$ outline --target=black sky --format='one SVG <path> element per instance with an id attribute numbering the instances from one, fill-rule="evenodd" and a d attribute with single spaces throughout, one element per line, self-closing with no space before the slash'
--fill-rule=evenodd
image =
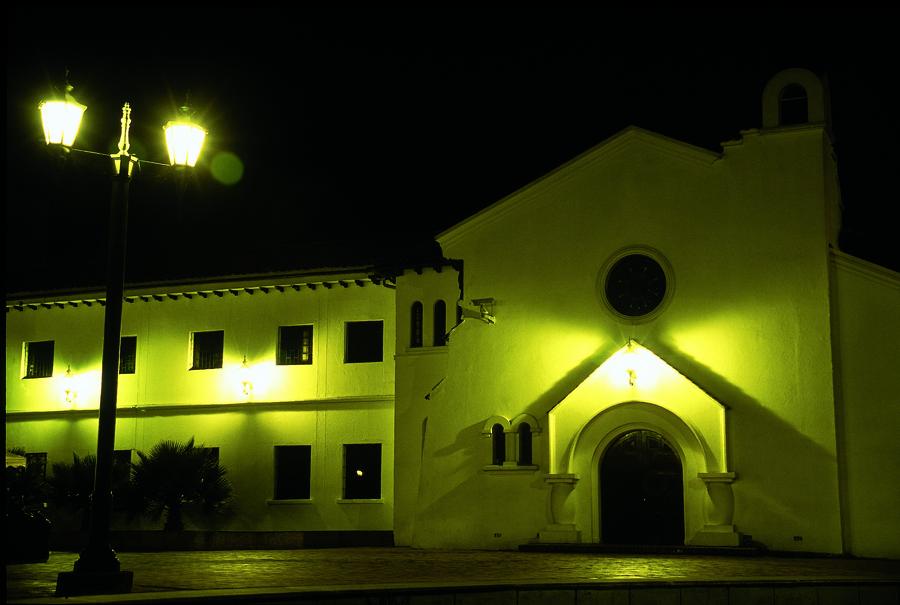
<path id="1" fill-rule="evenodd" d="M 48 41 L 44 9 L 8 9 L 7 98 L 7 292 L 96 286 L 102 283 L 109 183 L 104 166 L 71 157 L 66 162 L 46 155 L 36 105 L 69 70 L 76 97 L 88 106 L 76 147 L 114 152 L 122 101 L 133 106 L 132 151 L 143 159 L 164 161 L 161 127 L 187 94 L 211 135 L 200 166 L 181 194 L 174 182 L 147 170 L 132 182 L 128 281 L 149 281 L 300 268 L 324 263 L 389 262 L 401 256 L 424 258 L 435 254 L 434 235 L 632 124 L 717 151 L 743 129 L 760 127 L 760 94 L 767 79 L 785 67 L 807 67 L 827 77 L 831 91 L 834 135 L 845 207 L 842 247 L 851 253 L 900 271 L 895 218 L 897 150 L 896 48 L 890 12 L 805 11 L 784 15 L 765 9 L 729 12 L 694 9 L 621 12 L 569 8 L 345 9 L 324 13 L 313 9 L 249 8 L 141 6 L 66 9 L 59 34 Z M 245 175 L 238 185 L 224 186 L 209 176 L 207 163 L 226 150 L 244 161 Z"/>

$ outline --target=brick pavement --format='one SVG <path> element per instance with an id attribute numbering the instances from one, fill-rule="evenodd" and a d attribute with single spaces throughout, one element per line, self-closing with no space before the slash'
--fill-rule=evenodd
<path id="1" fill-rule="evenodd" d="M 665 587 L 808 585 L 850 586 L 862 583 L 884 588 L 875 602 L 899 603 L 900 561 L 843 558 L 741 557 L 694 555 L 612 555 L 606 554 L 420 550 L 401 548 L 342 548 L 332 549 L 119 553 L 122 569 L 134 572 L 133 602 L 137 596 L 164 598 L 163 592 L 188 591 L 183 598 L 232 594 L 300 594 L 314 590 L 345 591 L 361 586 L 398 588 L 473 587 L 527 587 L 531 596 L 556 589 L 575 595 L 574 588 Z M 54 552 L 47 563 L 7 565 L 7 600 L 14 601 L 49 602 L 54 592 L 57 572 L 71 570 L 77 554 Z M 568 602 L 568 598 L 557 595 L 540 602 Z M 833 602 L 861 603 L 858 597 Z M 362 601 L 358 602 L 408 603 L 413 601 Z M 793 599 L 801 603 L 823 600 Z M 518 597 L 511 602 L 525 602 Z"/>

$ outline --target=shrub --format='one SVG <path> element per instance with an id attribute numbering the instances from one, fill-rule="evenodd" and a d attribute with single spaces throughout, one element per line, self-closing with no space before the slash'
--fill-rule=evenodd
<path id="1" fill-rule="evenodd" d="M 165 516 L 164 530 L 177 531 L 184 529 L 184 514 L 189 514 L 209 518 L 225 512 L 230 502 L 232 488 L 225 476 L 227 471 L 219 462 L 211 450 L 195 445 L 193 436 L 188 442 L 163 441 L 155 445 L 148 454 L 137 452 L 138 462 L 133 465 L 132 479 L 136 497 L 143 511 L 155 519 Z"/>

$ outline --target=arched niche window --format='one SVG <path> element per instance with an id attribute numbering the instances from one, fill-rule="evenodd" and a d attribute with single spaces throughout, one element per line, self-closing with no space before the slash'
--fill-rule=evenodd
<path id="1" fill-rule="evenodd" d="M 410 317 L 410 347 L 414 348 L 423 347 L 423 304 L 419 301 L 417 301 L 412 304 Z"/>
<path id="2" fill-rule="evenodd" d="M 502 466 L 505 461 L 505 454 L 506 448 L 504 427 L 498 423 L 493 425 L 491 430 L 492 450 L 492 464 L 498 466 Z"/>
<path id="3" fill-rule="evenodd" d="M 532 459 L 532 437 L 531 426 L 526 422 L 522 422 L 519 426 L 517 431 L 518 435 L 518 448 L 517 463 L 521 466 L 530 466 L 533 464 Z"/>
<path id="4" fill-rule="evenodd" d="M 803 124 L 809 122 L 808 111 L 808 96 L 805 88 L 798 84 L 789 84 L 781 90 L 779 97 L 779 125 L 783 126 L 797 124 Z"/>
<path id="5" fill-rule="evenodd" d="M 446 343 L 446 304 L 442 299 L 435 302 L 433 310 L 433 346 L 444 346 Z"/>

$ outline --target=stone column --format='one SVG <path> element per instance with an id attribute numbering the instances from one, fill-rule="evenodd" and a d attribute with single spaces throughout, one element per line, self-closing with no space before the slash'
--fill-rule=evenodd
<path id="1" fill-rule="evenodd" d="M 575 543 L 580 542 L 580 531 L 576 529 L 574 504 L 570 497 L 578 481 L 577 474 L 550 474 L 545 477 L 546 483 L 550 486 L 549 501 L 550 524 L 538 534 L 537 543 Z"/>
<path id="2" fill-rule="evenodd" d="M 689 542 L 695 545 L 720 546 L 739 546 L 741 542 L 740 533 L 736 531 L 733 523 L 734 499 L 731 484 L 736 478 L 736 474 L 732 472 L 715 472 L 713 473 L 698 473 L 699 478 L 704 481 L 707 491 L 707 496 L 705 510 L 705 523 L 703 528 Z"/>
<path id="3" fill-rule="evenodd" d="M 504 428 L 505 438 L 505 458 L 502 467 L 506 468 L 515 469 L 518 467 L 517 458 L 518 436 L 516 432 L 508 428 Z"/>

